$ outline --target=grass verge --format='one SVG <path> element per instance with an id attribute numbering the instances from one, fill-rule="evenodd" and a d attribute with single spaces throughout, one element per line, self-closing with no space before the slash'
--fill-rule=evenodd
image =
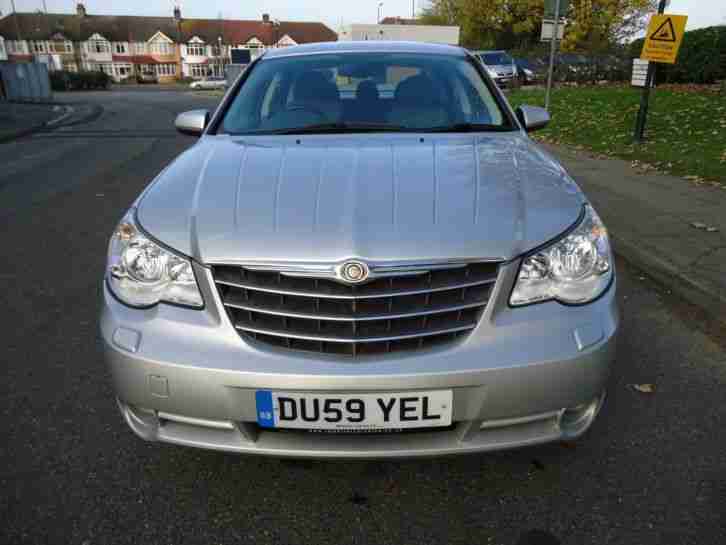
<path id="1" fill-rule="evenodd" d="M 645 143 L 639 145 L 633 144 L 633 132 L 641 94 L 640 90 L 624 86 L 599 86 L 595 87 L 563 87 L 554 90 L 552 100 L 552 122 L 547 128 L 536 134 L 536 139 L 588 149 L 597 153 L 633 161 L 638 166 L 685 177 L 698 182 L 707 181 L 726 184 L 726 95 L 712 92 L 697 92 L 657 89 L 652 92 Z M 544 91 L 540 89 L 517 89 L 508 96 L 514 108 L 521 104 L 544 105 Z"/>

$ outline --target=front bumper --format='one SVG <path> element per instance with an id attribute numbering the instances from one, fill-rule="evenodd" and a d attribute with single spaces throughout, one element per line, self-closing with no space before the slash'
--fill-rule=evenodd
<path id="1" fill-rule="evenodd" d="M 511 85 L 515 79 L 513 75 L 508 75 L 506 76 L 498 76 L 494 78 L 496 84 L 500 87 L 506 87 Z"/>
<path id="2" fill-rule="evenodd" d="M 105 287 L 101 323 L 105 359 L 110 368 L 121 411 L 132 430 L 144 439 L 241 453 L 320 458 L 381 458 L 443 455 L 503 449 L 578 437 L 588 429 L 602 404 L 610 366 L 614 359 L 618 319 L 614 285 L 601 299 L 584 307 L 565 307 L 554 302 L 510 310 L 506 303 L 516 271 L 517 263 L 502 266 L 493 296 L 476 331 L 457 344 L 421 351 L 353 361 L 342 357 L 289 351 L 245 342 L 236 332 L 223 312 L 208 269 L 196 266 L 207 308 L 201 312 L 165 305 L 145 310 L 130 309 L 117 301 Z M 372 435 L 329 435 L 297 431 L 265 430 L 256 425 L 255 393 L 257 389 L 320 392 L 401 392 L 418 390 L 453 389 L 453 426 L 444 430 Z"/>

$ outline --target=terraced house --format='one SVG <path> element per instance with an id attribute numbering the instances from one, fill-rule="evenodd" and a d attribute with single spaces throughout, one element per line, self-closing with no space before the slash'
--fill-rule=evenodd
<path id="1" fill-rule="evenodd" d="M 0 62 L 44 62 L 52 70 L 87 71 L 102 71 L 112 76 L 116 81 L 122 81 L 152 70 L 161 82 L 189 78 L 199 79 L 211 75 L 223 75 L 225 65 L 229 63 L 232 49 L 249 49 L 253 59 L 267 49 L 307 43 L 337 40 L 337 34 L 322 23 L 274 21 L 266 14 L 258 20 L 202 19 L 184 19 L 178 6 L 169 17 L 114 16 L 89 14 L 83 3 L 78 3 L 75 14 L 13 13 L 0 19 Z"/>

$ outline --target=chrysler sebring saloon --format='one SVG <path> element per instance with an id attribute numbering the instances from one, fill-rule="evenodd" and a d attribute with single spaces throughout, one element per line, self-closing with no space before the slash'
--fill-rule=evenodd
<path id="1" fill-rule="evenodd" d="M 238 78 L 214 112 L 196 110 L 178 115 L 176 127 L 200 138 L 155 178 L 120 220 L 110 240 L 100 323 L 106 363 L 110 367 L 119 409 L 130 428 L 142 439 L 239 453 L 291 457 L 342 458 L 391 458 L 481 452 L 578 438 L 589 429 L 603 405 L 619 324 L 614 263 L 606 228 L 585 195 L 559 163 L 527 136 L 550 121 L 544 109 L 525 106 L 512 110 L 479 61 L 464 49 L 449 46 L 388 42 L 342 43 L 302 45 L 265 53 Z"/>

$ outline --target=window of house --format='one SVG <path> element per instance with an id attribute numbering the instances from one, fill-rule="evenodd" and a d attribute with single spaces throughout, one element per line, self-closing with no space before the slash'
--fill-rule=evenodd
<path id="1" fill-rule="evenodd" d="M 142 42 L 139 42 L 131 44 L 131 49 L 133 53 L 138 55 L 146 53 L 147 49 L 146 44 Z"/>
<path id="2" fill-rule="evenodd" d="M 66 44 L 62 42 L 53 42 L 49 43 L 48 48 L 49 52 L 60 53 L 64 53 L 67 51 L 66 46 Z"/>
<path id="3" fill-rule="evenodd" d="M 157 75 L 162 76 L 174 76 L 176 73 L 176 65 L 174 64 L 164 63 L 166 64 L 160 64 L 156 66 Z"/>
<path id="4" fill-rule="evenodd" d="M 22 41 L 14 41 L 9 43 L 9 47 L 7 51 L 16 53 L 21 54 L 25 53 L 27 51 L 26 47 Z"/>
<path id="5" fill-rule="evenodd" d="M 64 44 L 64 48 L 66 53 L 72 53 L 73 51 L 73 46 L 72 42 L 68 41 L 67 40 Z"/>
<path id="6" fill-rule="evenodd" d="M 95 64 L 92 64 L 91 67 L 92 71 L 98 71 L 103 72 L 109 75 L 113 75 L 114 71 L 113 66 L 112 64 L 104 64 L 99 63 Z"/>
<path id="7" fill-rule="evenodd" d="M 98 40 L 94 40 L 89 43 L 89 51 L 92 53 L 110 53 L 110 48 L 109 43 L 104 41 Z"/>
<path id="8" fill-rule="evenodd" d="M 124 54 L 127 52 L 126 48 L 126 44 L 122 43 L 116 43 L 115 46 L 115 52 L 118 54 Z"/>
<path id="9" fill-rule="evenodd" d="M 166 42 L 153 42 L 150 46 L 151 53 L 162 55 L 169 55 L 173 54 L 173 45 Z"/>
<path id="10" fill-rule="evenodd" d="M 42 42 L 33 42 L 33 48 L 34 52 L 39 53 L 44 53 L 46 49 L 45 48 L 45 44 Z"/>
<path id="11" fill-rule="evenodd" d="M 190 70 L 192 77 L 205 77 L 209 74 L 209 69 L 207 65 L 199 64 L 190 64 Z"/>
<path id="12" fill-rule="evenodd" d="M 4 53 L 5 50 L 4 43 L 3 41 L 0 41 L 0 53 Z"/>
<path id="13" fill-rule="evenodd" d="M 187 54 L 190 56 L 205 56 L 205 50 L 206 48 L 204 44 L 196 43 L 189 43 L 187 46 Z"/>

